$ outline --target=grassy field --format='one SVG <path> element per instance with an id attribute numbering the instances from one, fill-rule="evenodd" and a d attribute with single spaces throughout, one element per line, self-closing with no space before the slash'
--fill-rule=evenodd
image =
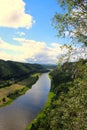
<path id="1" fill-rule="evenodd" d="M 31 87 L 38 79 L 39 74 L 34 74 L 32 75 L 26 79 L 23 80 L 19 82 L 8 87 L 2 88 L 0 90 L 0 107 L 3 106 L 4 106 L 10 103 L 19 96 L 23 94 L 29 89 L 31 88 Z"/>

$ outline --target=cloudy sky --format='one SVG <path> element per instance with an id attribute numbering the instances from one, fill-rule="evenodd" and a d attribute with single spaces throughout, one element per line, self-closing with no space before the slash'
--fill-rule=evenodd
<path id="1" fill-rule="evenodd" d="M 44 1 L 38 0 L 0 0 L 0 59 L 18 61 L 22 62 L 41 63 L 47 64 L 49 63 L 53 64 L 57 63 L 58 59 L 59 56 L 67 51 L 65 50 L 61 50 L 61 48 L 60 48 L 62 44 L 69 42 L 69 39 L 67 38 L 65 39 L 57 38 L 56 35 L 57 32 L 55 30 L 52 26 L 52 19 L 56 11 L 57 12 L 61 13 L 63 11 L 60 7 L 56 2 L 56 0 L 42 0 Z"/>

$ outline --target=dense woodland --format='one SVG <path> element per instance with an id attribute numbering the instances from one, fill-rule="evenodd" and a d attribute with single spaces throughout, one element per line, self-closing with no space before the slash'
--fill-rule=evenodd
<path id="1" fill-rule="evenodd" d="M 38 116 L 35 121 L 31 125 L 28 129 L 29 130 L 68 130 L 86 130 L 87 128 L 87 60 L 83 60 L 81 59 L 80 61 L 72 63 L 67 63 L 69 62 L 64 63 L 59 69 L 59 67 L 50 73 L 51 80 L 52 82 L 51 91 L 54 95 L 51 100 L 50 104 L 49 104 L 42 110 L 41 115 L 42 116 Z"/>
<path id="2" fill-rule="evenodd" d="M 21 63 L 19 62 L 8 61 L 0 60 L 0 88 L 7 86 L 11 86 L 10 85 L 15 83 L 19 81 L 24 79 L 25 78 L 30 77 L 28 76 L 34 73 L 44 72 L 48 71 L 47 69 L 42 66 L 38 64 Z"/>

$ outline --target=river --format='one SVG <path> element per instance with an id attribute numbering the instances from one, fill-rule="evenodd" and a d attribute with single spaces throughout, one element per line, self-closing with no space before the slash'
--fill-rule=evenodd
<path id="1" fill-rule="evenodd" d="M 40 110 L 41 110 L 47 99 L 49 90 L 50 90 L 50 80 L 48 76 L 48 73 L 45 73 L 41 75 L 38 81 L 34 84 L 30 90 L 26 92 L 27 93 L 23 95 L 18 98 L 10 105 L 0 108 L 0 130 L 25 130 L 26 126 L 37 116 Z"/>

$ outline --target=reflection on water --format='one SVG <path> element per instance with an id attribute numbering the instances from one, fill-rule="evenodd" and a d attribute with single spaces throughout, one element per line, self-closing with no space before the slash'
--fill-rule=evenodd
<path id="1" fill-rule="evenodd" d="M 43 74 L 42 74 L 36 84 L 32 86 L 32 89 L 28 91 L 27 92 L 26 94 L 20 97 L 16 100 L 15 99 L 14 103 L 8 106 L 1 108 L 0 109 L 0 130 L 24 130 L 29 123 L 30 122 L 36 117 L 39 111 L 40 111 L 47 99 L 47 96 L 50 89 L 50 80 L 47 73 Z"/>

